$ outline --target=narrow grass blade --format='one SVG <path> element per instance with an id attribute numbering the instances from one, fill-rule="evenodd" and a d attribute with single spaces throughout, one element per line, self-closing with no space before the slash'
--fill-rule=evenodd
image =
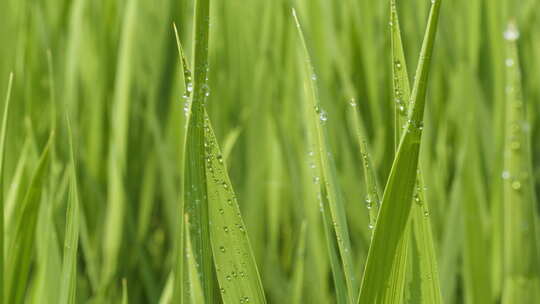
<path id="1" fill-rule="evenodd" d="M 393 95 L 395 106 L 395 145 L 397 150 L 402 133 L 401 130 L 406 123 L 410 107 L 409 103 L 410 97 L 410 84 L 408 74 L 407 65 L 404 52 L 396 4 L 396 0 L 392 0 L 390 6 L 390 17 L 391 39 L 392 68 L 393 90 Z"/>
<path id="2" fill-rule="evenodd" d="M 165 285 L 162 292 L 158 303 L 162 304 L 177 303 L 172 301 L 173 290 L 174 280 L 175 280 L 174 273 L 171 273 L 169 276 Z"/>
<path id="3" fill-rule="evenodd" d="M 438 20 L 441 1 L 437 0 L 433 2 L 424 41 L 421 52 L 411 99 L 411 114 L 406 126 L 396 154 L 383 196 L 382 203 L 369 252 L 361 287 L 359 303 L 378 303 L 384 299 L 385 287 L 392 271 L 392 265 L 397 256 L 397 250 L 400 240 L 405 237 L 406 228 L 412 205 L 412 200 L 415 188 L 421 137 L 423 126 L 423 118 L 428 77 Z"/>
<path id="4" fill-rule="evenodd" d="M 306 230 L 306 222 L 303 222 L 300 229 L 299 239 L 296 254 L 296 258 L 294 264 L 294 270 L 291 289 L 291 304 L 302 304 L 302 295 L 304 279 L 305 274 L 304 271 L 305 262 L 304 264 L 305 254 Z"/>
<path id="5" fill-rule="evenodd" d="M 124 221 L 126 214 L 125 208 L 126 202 L 126 191 L 123 186 L 127 167 L 127 158 L 130 99 L 130 88 L 132 80 L 132 58 L 138 7 L 138 0 L 131 0 L 127 2 L 122 31 L 122 36 L 119 50 L 117 71 L 115 84 L 114 101 L 112 112 L 111 125 L 110 148 L 108 162 L 107 208 L 103 241 L 103 262 L 101 286 L 101 293 L 111 283 L 117 271 L 119 255 L 124 232 Z"/>
<path id="6" fill-rule="evenodd" d="M 209 303 L 217 303 L 217 297 L 215 285 L 215 272 L 212 257 L 212 249 L 210 239 L 210 213 L 208 201 L 207 181 L 205 167 L 205 151 L 204 144 L 205 140 L 204 121 L 205 105 L 209 91 L 207 78 L 208 74 L 208 62 L 209 16 L 210 0 L 197 0 L 195 4 L 195 26 L 194 69 L 193 96 L 188 120 L 184 157 L 184 197 L 185 211 L 189 216 L 191 223 L 189 232 L 195 261 L 200 266 L 201 282 L 205 299 Z"/>
<path id="7" fill-rule="evenodd" d="M 176 219 L 177 223 L 176 224 L 175 251 L 174 276 L 174 284 L 172 290 L 172 302 L 175 303 L 180 302 L 183 297 L 184 285 L 184 269 L 183 271 L 184 263 L 184 225 L 182 216 L 178 216 Z M 176 25 L 177 24 L 173 24 L 178 54 L 182 63 L 181 67 L 184 77 L 184 86 L 185 92 L 183 96 L 185 100 L 184 110 L 188 116 L 191 110 L 191 102 L 190 98 L 193 87 L 190 66 L 186 59 Z M 184 201 L 182 200 L 179 207 L 179 214 L 184 214 Z M 187 136 L 183 137 L 186 141 Z M 187 176 L 184 174 L 183 179 Z"/>
<path id="8" fill-rule="evenodd" d="M 18 304 L 23 303 L 25 292 L 27 286 L 32 260 L 38 213 L 44 187 L 44 180 L 50 161 L 50 146 L 53 140 L 52 134 L 39 160 L 38 165 L 31 179 L 25 198 L 21 206 L 22 210 L 15 223 L 15 229 L 7 252 L 8 254 L 6 261 L 6 282 L 5 297 L 6 303 Z"/>
<path id="9" fill-rule="evenodd" d="M 121 303 L 124 304 L 128 304 L 128 290 L 127 281 L 128 280 L 124 279 L 122 281 L 122 299 Z"/>
<path id="10" fill-rule="evenodd" d="M 428 303 L 433 304 L 442 303 L 442 297 L 437 259 L 437 253 L 435 249 L 435 241 L 432 230 L 430 213 L 424 192 L 425 188 L 423 178 L 420 170 L 417 179 L 417 185 L 413 199 L 412 216 L 412 238 L 414 245 L 413 263 L 418 267 L 418 276 L 412 276 L 413 284 L 419 285 L 420 294 L 417 299 L 412 298 L 412 303 Z"/>
<path id="11" fill-rule="evenodd" d="M 357 103 L 353 99 L 350 104 L 353 109 L 353 121 L 360 149 L 366 185 L 366 206 L 369 211 L 369 229 L 374 229 L 380 205 L 380 194 L 374 167 L 369 153 L 369 149 L 365 133 L 360 122 L 358 107 Z"/>
<path id="12" fill-rule="evenodd" d="M 410 302 L 437 303 L 442 302 L 434 241 L 430 221 L 428 204 L 424 195 L 424 188 L 423 175 L 419 167 L 417 177 L 417 183 L 413 199 L 411 222 L 407 226 L 404 236 L 399 242 L 396 256 L 398 257 L 393 266 L 393 271 L 391 276 L 390 297 L 385 300 L 390 303 L 400 303 L 403 296 L 406 280 L 407 265 L 409 260 L 413 262 L 411 266 L 415 269 L 412 275 L 412 281 L 413 289 L 419 290 L 419 294 L 411 293 Z M 396 1 L 392 0 L 390 8 L 391 41 L 393 85 L 393 97 L 395 104 L 395 130 L 396 150 L 398 146 L 399 140 L 403 136 L 402 131 L 407 122 L 411 110 L 410 97 L 410 84 L 402 40 Z M 412 241 L 414 254 L 408 259 L 410 244 Z"/>
<path id="13" fill-rule="evenodd" d="M 208 204 L 211 223 L 210 228 L 211 241 L 221 294 L 224 303 L 249 303 L 266 303 L 264 292 L 255 260 L 236 198 L 224 162 L 223 157 L 211 126 L 210 119 L 206 116 L 205 121 L 206 172 L 208 192 Z"/>
<path id="14" fill-rule="evenodd" d="M 194 258 L 191 243 L 190 235 L 186 233 L 186 242 L 185 246 L 186 250 L 186 258 L 189 275 L 189 284 L 190 288 L 189 293 L 192 303 L 205 303 L 202 289 L 200 280 L 200 276 L 197 268 L 196 262 Z M 185 226 L 185 230 L 189 232 L 189 220 L 187 214 L 184 220 Z"/>
<path id="15" fill-rule="evenodd" d="M 464 293 L 465 303 L 475 303 L 490 302 L 491 292 L 491 280 L 485 280 L 491 276 L 489 258 L 490 249 L 489 244 L 489 236 L 487 232 L 487 213 L 485 205 L 487 200 L 486 195 L 481 182 L 481 173 L 479 153 L 478 135 L 473 132 L 471 132 L 465 142 L 465 162 L 466 166 L 462 169 L 461 178 L 463 194 L 460 200 L 462 213 L 463 239 L 463 247 L 462 251 L 463 267 L 462 275 L 464 284 Z M 473 118 L 471 114 L 468 121 L 469 129 L 473 130 Z M 468 113 L 475 113 L 471 111 Z"/>
<path id="16" fill-rule="evenodd" d="M 332 257 L 333 242 L 337 243 L 341 269 L 337 269 L 335 263 L 330 263 L 333 265 L 334 279 L 337 291 L 345 289 L 345 303 L 351 303 L 355 302 L 357 286 L 355 282 L 351 252 L 351 247 L 345 210 L 344 202 L 338 190 L 335 166 L 328 145 L 328 135 L 324 125 L 328 118 L 326 112 L 321 108 L 317 83 L 317 76 L 312 65 L 309 53 L 296 11 L 293 8 L 293 15 L 298 35 L 298 39 L 301 52 L 302 66 L 305 95 L 306 127 L 311 139 L 310 145 L 312 145 L 313 151 L 309 153 L 315 158 L 319 174 L 315 177 L 315 182 L 320 185 L 320 197 L 323 205 L 323 220 L 327 220 L 326 226 L 331 225 L 333 230 L 329 235 L 327 229 L 327 243 Z M 339 275 L 342 271 L 346 286 L 341 287 Z M 338 304 L 342 300 L 338 297 Z M 324 212 L 327 207 L 328 213 Z"/>
<path id="17" fill-rule="evenodd" d="M 506 40 L 506 108 L 504 170 L 502 174 L 504 181 L 504 271 L 503 296 L 502 303 L 506 304 L 515 303 L 532 303 L 540 299 L 540 285 L 539 250 L 537 241 L 536 218 L 536 207 L 533 182 L 530 149 L 530 128 L 525 111 L 526 105 L 523 99 L 521 78 L 516 40 L 520 36 L 515 24 L 510 23 L 504 34 Z"/>
<path id="18" fill-rule="evenodd" d="M 190 64 L 185 56 L 184 50 L 179 37 L 177 26 L 173 22 L 173 25 L 179 58 L 181 59 L 183 76 L 184 76 L 185 94 L 183 97 L 185 99 L 189 99 L 193 90 L 192 76 L 190 68 Z"/>
<path id="19" fill-rule="evenodd" d="M 9 77 L 8 87 L 6 95 L 4 110 L 2 119 L 2 123 L 0 133 L 0 304 L 4 302 L 4 247 L 5 249 L 4 240 L 4 204 L 4 168 L 6 145 L 7 124 L 9 117 L 9 108 L 11 97 L 11 92 L 13 80 L 13 74 L 11 73 Z"/>
<path id="20" fill-rule="evenodd" d="M 74 151 L 73 138 L 70 120 L 66 112 L 66 118 L 69 142 L 70 164 L 70 183 L 68 203 L 66 215 L 67 223 L 66 221 L 64 248 L 63 259 L 60 296 L 59 304 L 72 304 L 76 303 L 77 256 L 78 251 L 79 229 L 80 223 L 79 198 L 77 178 L 77 172 Z"/>

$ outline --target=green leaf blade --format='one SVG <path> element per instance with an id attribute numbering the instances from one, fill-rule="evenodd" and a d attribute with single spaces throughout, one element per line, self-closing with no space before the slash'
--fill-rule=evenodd
<path id="1" fill-rule="evenodd" d="M 211 126 L 210 119 L 206 116 L 205 125 L 206 169 L 209 213 L 211 222 L 210 229 L 214 261 L 216 266 L 218 280 L 223 301 L 225 303 L 266 303 L 264 292 L 255 259 L 232 185 L 228 176 L 224 160 Z"/>
<path id="2" fill-rule="evenodd" d="M 411 98 L 411 118 L 407 122 L 386 186 L 382 199 L 382 203 L 369 252 L 362 281 L 359 303 L 379 303 L 385 299 L 386 284 L 392 272 L 392 266 L 398 255 L 399 242 L 407 236 L 405 232 L 411 209 L 416 180 L 420 145 L 423 126 L 423 116 L 430 63 L 437 26 L 441 1 L 435 1 L 432 5 L 429 20 L 417 70 L 415 83 Z"/>

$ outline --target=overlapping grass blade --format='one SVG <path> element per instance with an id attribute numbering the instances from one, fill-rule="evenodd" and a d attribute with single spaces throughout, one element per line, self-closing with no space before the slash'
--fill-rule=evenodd
<path id="1" fill-rule="evenodd" d="M 403 295 L 406 279 L 407 264 L 409 252 L 409 242 L 413 242 L 414 253 L 411 257 L 414 267 L 419 271 L 414 271 L 411 284 L 419 288 L 420 294 L 411 293 L 410 301 L 428 303 L 438 303 L 442 301 L 441 296 L 434 241 L 430 221 L 428 204 L 424 196 L 424 187 L 423 176 L 419 167 L 418 171 L 417 184 L 413 199 L 411 222 L 407 226 L 404 236 L 400 241 L 396 254 L 397 258 L 393 266 L 393 271 L 391 276 L 390 297 L 385 300 L 391 303 L 400 303 Z M 397 11 L 396 0 L 391 0 L 390 12 L 391 37 L 392 51 L 393 97 L 395 104 L 395 126 L 396 146 L 402 136 L 403 127 L 406 123 L 411 110 L 410 99 L 410 86 L 407 67 L 401 35 L 400 25 Z M 412 230 L 412 240 L 409 234 Z"/>
<path id="2" fill-rule="evenodd" d="M 397 250 L 400 239 L 406 237 L 405 232 L 412 205 L 412 200 L 415 189 L 420 145 L 423 126 L 423 118 L 428 77 L 438 20 L 441 1 L 435 0 L 432 5 L 424 41 L 421 52 L 411 99 L 410 117 L 404 129 L 404 134 L 400 142 L 385 189 L 379 214 L 368 256 L 360 292 L 359 303 L 378 303 L 383 300 L 386 290 L 385 286 L 392 272 L 392 265 L 396 259 Z"/>
<path id="3" fill-rule="evenodd" d="M 79 197 L 77 177 L 77 171 L 74 150 L 73 137 L 69 117 L 66 113 L 66 121 L 67 125 L 69 142 L 70 164 L 69 172 L 70 176 L 69 196 L 66 214 L 67 223 L 66 221 L 62 271 L 60 291 L 60 297 L 59 304 L 72 304 L 76 303 L 77 256 L 78 250 L 79 230 L 80 222 Z"/>
<path id="4" fill-rule="evenodd" d="M 205 104 L 209 91 L 207 78 L 208 74 L 208 66 L 209 12 L 210 0 L 197 0 L 195 4 L 194 63 L 194 79 L 192 87 L 188 91 L 194 90 L 187 128 L 184 157 L 184 208 L 191 222 L 189 233 L 195 261 L 199 266 L 204 297 L 207 303 L 217 303 L 217 298 L 214 267 L 212 257 L 212 249 L 210 239 L 210 213 L 208 201 L 207 181 L 205 167 L 205 133 L 204 128 Z"/>
<path id="5" fill-rule="evenodd" d="M 2 118 L 2 123 L 0 133 L 0 304 L 4 302 L 4 252 L 5 245 L 4 232 L 4 205 L 5 207 L 4 198 L 4 170 L 6 138 L 7 130 L 8 126 L 7 124 L 9 116 L 9 109 L 11 97 L 11 91 L 13 80 L 13 74 L 11 73 L 9 77 L 8 87 L 5 101 L 4 110 Z"/>
<path id="6" fill-rule="evenodd" d="M 527 105 L 523 99 L 521 77 L 516 41 L 519 37 L 519 33 L 514 23 L 510 23 L 504 34 L 506 40 L 506 91 L 505 148 L 504 169 L 502 176 L 504 183 L 504 266 L 503 294 L 502 303 L 506 304 L 515 303 L 532 303 L 540 299 L 540 283 L 539 250 L 537 241 L 536 218 L 536 207 L 532 173 L 530 146 L 530 126 L 525 112 Z"/>
<path id="7" fill-rule="evenodd" d="M 23 303 L 34 252 L 35 238 L 38 213 L 44 187 L 44 180 L 50 161 L 50 147 L 54 137 L 51 135 L 38 163 L 31 180 L 21 207 L 21 212 L 16 217 L 14 234 L 10 239 L 5 266 L 6 282 L 5 297 L 6 303 L 18 304 Z"/>
<path id="8" fill-rule="evenodd" d="M 310 155 L 316 164 L 317 171 L 314 180 L 319 187 L 320 201 L 323 211 L 323 221 L 325 221 L 327 243 L 329 250 L 336 291 L 338 295 L 338 303 L 353 303 L 356 298 L 356 285 L 354 275 L 350 241 L 344 203 L 338 188 L 334 163 L 329 148 L 327 131 L 325 125 L 328 118 L 326 113 L 320 104 L 317 83 L 317 76 L 312 65 L 309 53 L 296 11 L 293 8 L 293 15 L 298 34 L 302 76 L 305 94 L 304 101 L 304 108 L 306 112 L 306 127 L 310 140 Z M 334 250 L 337 246 L 339 256 L 335 256 Z M 345 286 L 341 283 L 345 280 Z"/>
<path id="9" fill-rule="evenodd" d="M 182 216 L 178 216 L 176 225 L 175 249 L 174 284 L 172 290 L 172 299 L 173 303 L 180 302 L 183 297 L 184 286 L 184 272 L 183 268 L 184 260 L 184 225 Z M 173 24 L 178 54 L 182 63 L 181 67 L 184 77 L 184 86 L 185 92 L 183 97 L 185 100 L 184 110 L 189 114 L 191 110 L 190 100 L 192 89 L 192 78 L 189 64 L 186 59 L 176 25 L 177 24 Z M 184 200 L 181 200 L 178 212 L 180 214 L 184 214 Z M 187 141 L 187 136 L 183 138 Z"/>
<path id="10" fill-rule="evenodd" d="M 217 276 L 220 287 L 221 295 L 224 303 L 237 303 L 240 299 L 240 303 L 266 303 L 264 292 L 255 260 L 236 198 L 224 162 L 223 157 L 214 134 L 209 118 L 207 116 L 204 121 L 205 127 L 205 140 L 206 172 L 208 195 L 208 202 L 210 221 L 210 233 L 214 259 L 217 271 Z"/>

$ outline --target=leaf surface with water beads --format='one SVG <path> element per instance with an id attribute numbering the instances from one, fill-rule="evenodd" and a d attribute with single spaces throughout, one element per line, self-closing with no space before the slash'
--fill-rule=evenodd
<path id="1" fill-rule="evenodd" d="M 184 185 L 183 189 L 184 195 L 184 212 L 188 214 L 191 223 L 190 230 L 184 232 L 190 234 L 191 245 L 195 262 L 199 265 L 199 270 L 204 297 L 207 303 L 218 303 L 218 295 L 216 291 L 215 273 L 210 238 L 210 224 L 207 186 L 205 166 L 205 151 L 204 146 L 205 138 L 204 125 L 205 105 L 208 89 L 207 81 L 208 71 L 208 53 L 210 0 L 196 0 L 195 5 L 194 58 L 192 103 L 189 111 L 184 151 Z M 184 279 L 188 273 L 187 269 L 183 269 Z M 188 301 L 185 291 L 182 300 Z M 184 283 L 184 291 L 189 290 L 188 286 Z M 179 255 L 176 259 L 182 259 Z"/>
<path id="2" fill-rule="evenodd" d="M 210 233 L 215 265 L 222 298 L 224 303 L 266 303 L 264 292 L 255 260 L 233 188 L 228 175 L 223 157 L 214 134 L 209 118 L 206 116 L 204 121 L 205 137 L 205 156 L 210 224 Z"/>
<path id="3" fill-rule="evenodd" d="M 385 299 L 386 285 L 392 272 L 392 266 L 396 257 L 398 245 L 401 239 L 405 237 L 405 232 L 412 205 L 412 200 L 415 189 L 420 145 L 421 139 L 427 83 L 437 26 L 441 1 L 434 1 L 431 9 L 424 41 L 421 52 L 411 99 L 410 117 L 404 129 L 404 134 L 400 142 L 385 189 L 375 231 L 369 251 L 360 293 L 359 303 L 381 303 Z"/>
<path id="4" fill-rule="evenodd" d="M 310 146 L 310 157 L 314 158 L 316 165 L 316 174 L 313 181 L 319 186 L 318 190 L 327 243 L 336 289 L 338 303 L 354 303 L 357 291 L 354 275 L 354 267 L 351 254 L 351 247 L 344 202 L 338 187 L 335 165 L 328 145 L 328 133 L 325 126 L 328 120 L 328 115 L 325 110 L 321 108 L 317 82 L 317 77 L 311 61 L 311 57 L 295 10 L 293 9 L 293 15 L 298 35 L 299 46 L 304 87 L 304 98 L 305 120 Z"/>
<path id="5" fill-rule="evenodd" d="M 442 301 L 441 296 L 438 269 L 434 242 L 429 214 L 429 207 L 424 195 L 425 190 L 422 171 L 418 165 L 417 181 L 411 209 L 412 215 L 405 232 L 405 236 L 399 242 L 391 276 L 389 289 L 385 296 L 385 301 L 389 303 L 400 303 L 403 297 L 407 278 L 407 271 L 414 269 L 411 278 L 411 287 L 418 292 L 412 292 L 409 301 L 427 303 L 438 303 Z M 406 123 L 411 110 L 410 99 L 410 84 L 402 39 L 396 1 L 392 0 L 390 10 L 393 87 L 393 97 L 395 101 L 395 124 L 396 150 L 399 139 L 403 136 L 402 131 Z"/>
<path id="6" fill-rule="evenodd" d="M 530 150 L 530 129 L 525 112 L 525 106 L 521 89 L 521 75 L 516 41 L 520 35 L 514 23 L 510 23 L 504 34 L 506 42 L 506 112 L 504 158 L 504 170 L 502 174 L 504 189 L 504 265 L 503 304 L 518 303 L 532 303 L 540 299 L 540 286 L 539 253 L 538 243 L 530 240 L 536 240 L 536 206 L 535 201 Z"/>

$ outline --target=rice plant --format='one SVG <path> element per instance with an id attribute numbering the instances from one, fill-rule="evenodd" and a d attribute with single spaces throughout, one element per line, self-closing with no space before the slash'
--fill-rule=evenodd
<path id="1" fill-rule="evenodd" d="M 336 1 L 313 0 L 235 1 L 197 0 L 48 1 L 4 0 L 0 2 L 0 91 L 4 96 L 0 135 L 0 304 L 203 303 L 325 303 L 348 304 L 395 303 L 433 304 L 540 303 L 540 232 L 537 195 L 540 190 L 540 134 L 537 121 L 540 110 L 540 2 L 492 0 Z"/>

